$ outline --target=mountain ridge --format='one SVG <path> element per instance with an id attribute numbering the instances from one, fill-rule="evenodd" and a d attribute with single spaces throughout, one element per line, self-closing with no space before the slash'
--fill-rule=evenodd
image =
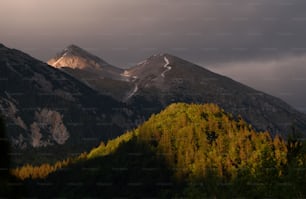
<path id="1" fill-rule="evenodd" d="M 100 80 L 96 74 L 92 75 L 82 72 L 70 69 L 65 71 L 84 82 L 92 88 L 98 91 L 109 95 L 139 110 L 142 110 L 146 119 L 153 113 L 157 113 L 168 105 L 174 102 L 201 103 L 216 103 L 227 111 L 237 116 L 241 115 L 249 122 L 253 124 L 257 130 L 269 130 L 274 134 L 283 133 L 283 137 L 294 128 L 305 136 L 306 122 L 306 115 L 297 111 L 283 101 L 279 99 L 250 87 L 225 76 L 215 73 L 210 70 L 168 53 L 160 53 L 151 56 L 135 65 L 120 72 L 121 79 L 116 79 L 110 76 Z"/>
<path id="2" fill-rule="evenodd" d="M 306 119 L 306 115 L 297 111 L 283 101 L 277 98 L 260 91 L 254 89 L 230 78 L 213 72 L 207 69 L 170 54 L 165 53 L 150 57 L 139 64 L 126 70 L 130 77 L 134 77 L 133 81 L 137 90 L 126 102 L 136 105 L 141 102 L 146 101 L 148 107 L 165 107 L 174 102 L 203 103 L 216 103 L 227 111 L 236 115 L 240 115 L 255 126 L 259 130 L 269 130 L 273 133 L 285 133 L 291 131 L 290 125 L 296 126 L 305 137 Z M 158 101 L 159 105 L 155 102 Z"/>

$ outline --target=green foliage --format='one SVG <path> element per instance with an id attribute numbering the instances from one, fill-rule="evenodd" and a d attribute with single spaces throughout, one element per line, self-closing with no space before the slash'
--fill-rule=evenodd
<path id="1" fill-rule="evenodd" d="M 306 144 L 296 140 L 291 140 L 287 142 L 277 135 L 273 139 L 268 132 L 257 132 L 239 116 L 237 120 L 214 104 L 201 105 L 179 103 L 171 105 L 159 114 L 152 115 L 150 119 L 138 128 L 104 144 L 104 143 L 76 160 L 68 162 L 64 166 L 70 165 L 69 170 L 63 173 L 59 170 L 44 180 L 53 182 L 57 185 L 47 190 L 42 190 L 38 196 L 43 196 L 47 193 L 53 193 L 58 189 L 61 197 L 67 197 L 74 196 L 76 191 L 80 197 L 127 197 L 134 198 L 147 197 L 170 198 L 176 197 L 197 198 L 235 198 L 239 197 L 258 198 L 268 197 L 279 198 L 297 198 L 306 197 L 306 169 Z M 64 184 L 79 181 L 86 183 L 81 189 L 72 189 Z M 43 170 L 50 170 L 54 173 L 54 165 L 50 167 L 46 165 L 35 172 L 39 173 Z M 112 186 L 106 188 L 98 186 L 96 182 L 109 182 Z M 91 172 L 84 172 L 84 168 L 96 168 Z M 42 175 L 34 175 L 44 178 L 46 173 Z"/>
<path id="2" fill-rule="evenodd" d="M 79 157 L 72 158 L 68 158 L 64 160 L 55 162 L 53 165 L 46 163 L 38 166 L 34 166 L 29 164 L 24 165 L 24 166 L 13 169 L 11 169 L 11 174 L 22 180 L 29 179 L 27 178 L 36 179 L 41 179 L 46 178 L 49 174 L 54 172 L 67 166 L 77 162 L 84 161 L 87 157 L 87 153 L 83 153 L 78 156 Z"/>
<path id="3" fill-rule="evenodd" d="M 120 144 L 121 144 L 128 141 L 133 137 L 134 133 L 132 133 L 128 132 L 114 139 L 109 141 L 106 146 L 102 141 L 101 143 L 98 147 L 91 150 L 89 154 L 85 153 L 83 153 L 76 157 L 72 158 L 68 158 L 64 160 L 55 162 L 54 164 L 50 164 L 46 163 L 41 165 L 35 166 L 28 164 L 24 165 L 24 166 L 13 169 L 11 169 L 11 173 L 15 176 L 22 180 L 29 179 L 27 178 L 36 179 L 41 179 L 45 178 L 52 173 L 60 169 L 62 169 L 74 163 L 87 160 L 87 159 L 91 159 L 96 158 L 102 156 L 108 155 L 117 150 Z"/>
<path id="4" fill-rule="evenodd" d="M 133 136 L 134 134 L 130 132 L 128 132 L 120 136 L 115 139 L 108 141 L 107 145 L 104 144 L 104 142 L 101 142 L 101 143 L 98 147 L 91 150 L 90 152 L 87 156 L 88 159 L 95 158 L 101 156 L 109 155 L 111 153 L 115 151 L 118 147 L 118 146 L 124 142 L 128 142 Z"/>
<path id="5" fill-rule="evenodd" d="M 170 167 L 179 167 L 184 168 L 176 174 L 182 177 L 205 176 L 207 168 L 216 168 L 218 176 L 231 180 L 237 176 L 239 170 L 243 169 L 247 169 L 252 176 L 261 175 L 261 170 L 268 166 L 273 166 L 278 167 L 275 169 L 281 169 L 282 165 L 286 164 L 286 156 L 287 154 L 285 142 L 276 136 L 274 143 L 268 132 L 263 132 L 257 133 L 244 121 L 240 118 L 236 121 L 217 106 L 213 104 L 199 105 L 173 104 L 160 114 L 153 116 L 139 128 L 139 139 L 146 141 L 159 153 L 168 155 L 168 162 Z"/>

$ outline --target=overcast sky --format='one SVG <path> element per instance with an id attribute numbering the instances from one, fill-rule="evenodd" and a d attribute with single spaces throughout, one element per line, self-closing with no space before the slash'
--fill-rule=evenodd
<path id="1" fill-rule="evenodd" d="M 17 0 L 0 0 L 0 42 L 9 47 L 20 49 L 41 60 L 46 61 L 69 44 L 76 44 L 101 57 L 112 64 L 122 67 L 128 67 L 155 53 L 166 52 L 182 57 L 212 70 L 229 76 L 251 86 L 282 98 L 297 108 L 306 111 L 306 38 L 306 0 L 177 0 Z"/>

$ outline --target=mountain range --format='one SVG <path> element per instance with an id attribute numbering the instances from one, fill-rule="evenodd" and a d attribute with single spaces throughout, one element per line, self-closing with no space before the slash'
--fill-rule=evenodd
<path id="1" fill-rule="evenodd" d="M 165 53 L 154 55 L 125 70 L 107 63 L 106 61 L 75 45 L 70 45 L 49 61 L 49 65 L 15 49 L 10 49 L 0 43 L 0 140 L 3 151 L 0 172 L 5 177 L 0 179 L 0 197 L 20 198 L 25 197 L 51 198 L 56 197 L 79 198 L 89 197 L 172 198 L 232 198 L 243 197 L 258 198 L 267 197 L 284 198 L 305 197 L 305 175 L 306 156 L 305 143 L 299 139 L 306 136 L 306 116 L 279 99 L 254 89 L 173 55 Z M 2 117 L 5 119 L 6 131 L 3 126 Z M 7 147 L 8 141 L 11 147 L 9 153 Z"/>
<path id="2" fill-rule="evenodd" d="M 292 132 L 306 136 L 306 116 L 297 111 L 281 100 L 277 98 L 251 88 L 224 76 L 212 72 L 202 67 L 170 54 L 156 54 L 125 70 L 110 64 L 98 57 L 75 45 L 70 45 L 49 61 L 49 65 L 30 56 L 20 51 L 0 45 L 0 111 L 6 121 L 9 139 L 12 147 L 15 164 L 22 164 L 26 162 L 40 162 L 54 160 L 65 157 L 70 154 L 79 154 L 95 146 L 102 140 L 106 141 L 119 135 L 143 122 L 153 114 L 158 113 L 170 104 L 175 102 L 198 103 L 215 103 L 237 118 L 242 117 L 258 131 L 267 130 L 273 135 L 279 134 L 286 138 Z"/>
<path id="3" fill-rule="evenodd" d="M 280 134 L 284 136 L 293 131 L 300 132 L 305 136 L 306 122 L 306 118 L 305 114 L 298 112 L 282 100 L 244 85 L 229 78 L 212 72 L 202 67 L 175 56 L 168 54 L 156 54 L 123 71 L 118 68 L 117 75 L 100 78 L 94 76 L 90 76 L 92 81 L 84 81 L 91 87 L 96 90 L 114 97 L 119 100 L 128 104 L 138 110 L 142 110 L 142 114 L 147 118 L 153 113 L 157 113 L 170 104 L 174 102 L 203 103 L 214 103 L 236 116 L 240 115 L 250 123 L 258 130 L 269 130 L 273 135 Z M 63 50 L 72 52 L 76 50 L 75 54 L 82 56 L 72 62 L 69 57 L 67 62 L 65 56 L 53 58 L 48 63 L 52 65 L 53 60 L 58 60 L 54 67 L 67 65 L 67 63 L 74 63 L 71 67 L 67 66 L 61 69 L 72 76 L 83 81 L 89 76 L 86 69 L 80 69 L 76 74 L 74 67 L 78 65 L 82 65 L 83 61 L 78 64 L 78 60 L 87 60 L 86 63 L 90 63 L 94 62 L 90 53 L 78 53 L 78 51 L 86 51 L 72 45 Z M 95 74 L 99 74 L 100 69 L 108 71 L 107 67 L 101 67 Z M 104 86 L 97 87 L 96 84 Z M 120 76 L 122 78 L 112 78 Z"/>

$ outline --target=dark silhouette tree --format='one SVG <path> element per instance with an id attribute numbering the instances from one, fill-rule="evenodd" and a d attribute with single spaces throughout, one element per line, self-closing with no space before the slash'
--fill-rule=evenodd
<path id="1" fill-rule="evenodd" d="M 9 172 L 9 148 L 6 136 L 5 135 L 5 127 L 4 122 L 1 116 L 0 117 L 0 154 L 1 152 L 0 159 L 0 188 L 1 186 L 0 193 L 0 197 L 7 196 L 8 192 L 8 188 Z"/>

